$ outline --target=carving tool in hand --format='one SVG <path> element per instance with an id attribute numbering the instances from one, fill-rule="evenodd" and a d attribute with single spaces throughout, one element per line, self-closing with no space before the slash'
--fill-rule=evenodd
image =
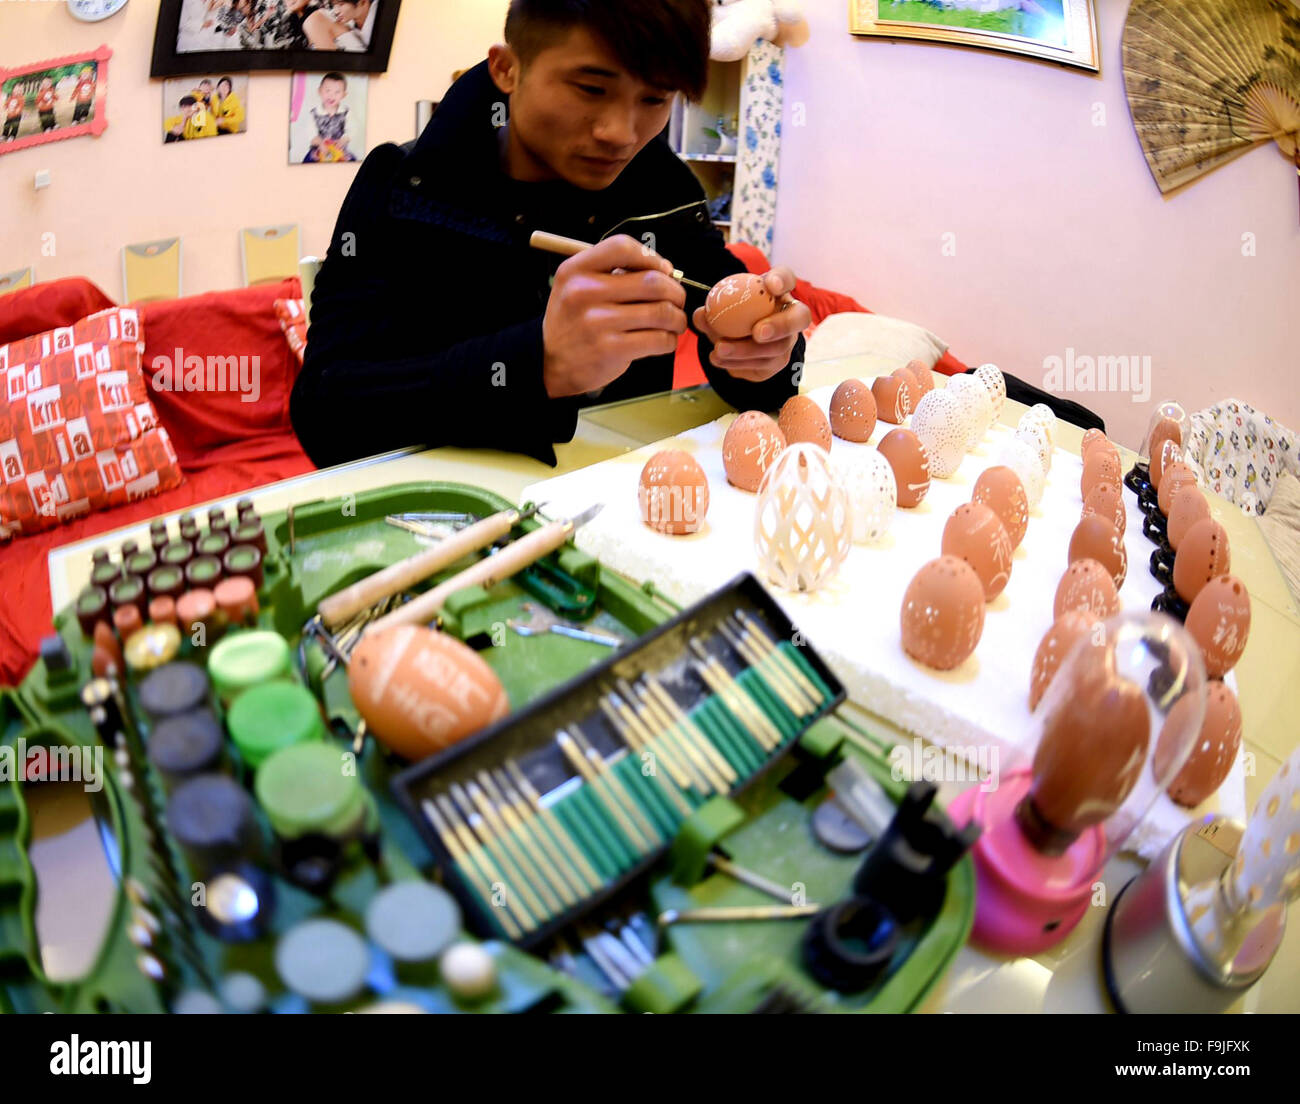
<path id="1" fill-rule="evenodd" d="M 460 559 L 491 544 L 538 510 L 536 506 L 526 511 L 509 509 L 490 516 L 453 534 L 434 547 L 391 565 L 322 600 L 317 608 L 325 627 L 334 629 L 365 609 L 426 579 Z"/>
<path id="2" fill-rule="evenodd" d="M 530 236 L 529 243 L 531 247 L 546 252 L 567 256 L 573 256 L 593 247 L 595 244 L 542 231 L 535 231 Z M 681 270 L 674 268 L 672 278 L 680 283 L 707 293 L 711 290 L 710 286 L 685 277 Z"/>
<path id="3" fill-rule="evenodd" d="M 370 634 L 400 624 L 427 624 L 437 618 L 450 594 L 474 585 L 486 588 L 514 575 L 564 544 L 576 530 L 596 516 L 604 504 L 596 504 L 572 518 L 547 523 L 422 594 L 369 625 L 365 631 Z M 459 540 L 492 519 L 487 519 L 447 539 L 446 545 Z M 418 559 L 440 551 L 442 545 L 414 558 Z M 444 567 L 455 560 L 446 560 Z"/>

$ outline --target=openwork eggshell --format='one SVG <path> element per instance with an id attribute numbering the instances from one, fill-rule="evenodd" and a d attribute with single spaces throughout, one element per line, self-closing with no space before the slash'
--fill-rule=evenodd
<path id="1" fill-rule="evenodd" d="M 1190 606 L 1184 626 L 1201 648 L 1207 673 L 1212 678 L 1221 678 L 1236 665 L 1245 649 L 1251 627 L 1251 601 L 1245 585 L 1235 576 L 1223 573 L 1205 584 Z"/>
<path id="2" fill-rule="evenodd" d="M 957 397 L 963 406 L 969 428 L 969 434 L 965 443 L 966 452 L 977 448 L 991 426 L 994 418 L 992 401 L 986 389 L 972 375 L 958 375 L 950 378 L 946 389 L 948 393 Z"/>
<path id="3" fill-rule="evenodd" d="M 899 428 L 890 432 L 879 442 L 878 450 L 890 464 L 895 478 L 897 489 L 897 505 L 901 508 L 908 509 L 917 507 L 927 494 L 930 486 L 930 457 L 924 445 L 913 431 Z"/>
<path id="4" fill-rule="evenodd" d="M 1081 559 L 1070 564 L 1060 581 L 1054 598 L 1053 615 L 1058 621 L 1068 610 L 1079 609 L 1088 610 L 1104 621 L 1119 612 L 1120 606 L 1119 598 L 1112 576 L 1106 568 L 1095 560 Z"/>
<path id="5" fill-rule="evenodd" d="M 1103 442 L 1109 444 L 1111 444 L 1103 431 L 1097 428 L 1093 428 L 1086 431 L 1083 436 L 1081 444 L 1081 456 L 1086 460 L 1092 449 Z"/>
<path id="6" fill-rule="evenodd" d="M 897 500 L 897 484 L 890 464 L 878 450 L 863 450 L 841 451 L 833 455 L 833 462 L 836 473 L 849 498 L 853 521 L 853 542 L 858 543 L 878 542 L 887 532 L 895 515 Z"/>
<path id="7" fill-rule="evenodd" d="M 961 559 L 944 555 L 925 564 L 914 577 L 905 591 L 901 611 L 902 645 L 907 654 L 922 664 L 941 670 L 950 670 L 962 664 L 974 651 L 982 634 L 985 614 L 984 592 L 978 576 L 972 567 Z"/>
<path id="8" fill-rule="evenodd" d="M 826 416 L 814 400 L 805 395 L 796 395 L 787 400 L 780 411 L 777 423 L 789 446 L 798 443 L 813 443 L 829 451 L 831 444 L 831 428 Z"/>
<path id="9" fill-rule="evenodd" d="M 1168 516 L 1166 534 L 1169 544 L 1176 552 L 1189 529 L 1197 522 L 1211 516 L 1209 502 L 1195 483 L 1185 483 L 1171 498 L 1171 504 Z"/>
<path id="10" fill-rule="evenodd" d="M 935 387 L 931 368 L 922 359 L 912 359 L 905 367 L 915 380 L 918 386 L 913 390 L 913 398 L 918 402 Z"/>
<path id="11" fill-rule="evenodd" d="M 723 337 L 733 341 L 749 338 L 756 324 L 777 310 L 777 303 L 767 289 L 762 276 L 750 273 L 730 275 L 719 282 L 710 290 L 705 304 L 706 318 L 710 327 Z"/>
<path id="12" fill-rule="evenodd" d="M 1076 643 L 1090 635 L 1101 622 L 1095 614 L 1084 608 L 1067 611 L 1053 623 L 1040 642 L 1034 657 L 1031 674 L 1029 705 L 1031 710 L 1035 709 L 1059 668 Z"/>
<path id="13" fill-rule="evenodd" d="M 990 363 L 982 365 L 972 374 L 984 387 L 990 398 L 994 414 L 994 420 L 1000 417 L 1007 394 L 1004 376 L 995 365 Z"/>
<path id="14" fill-rule="evenodd" d="M 871 390 L 862 380 L 850 378 L 843 381 L 836 387 L 830 402 L 830 426 L 833 434 L 845 440 L 861 443 L 868 441 L 877 423 L 877 405 Z"/>
<path id="15" fill-rule="evenodd" d="M 1157 492 L 1157 502 L 1160 512 L 1167 518 L 1172 505 L 1173 495 L 1186 484 L 1197 484 L 1196 472 L 1188 465 L 1180 460 L 1167 465 L 1162 473 L 1161 484 Z"/>
<path id="16" fill-rule="evenodd" d="M 1022 441 L 1010 440 L 1003 445 L 995 459 L 996 464 L 1010 468 L 1020 480 L 1026 496 L 1030 510 L 1035 509 L 1041 500 L 1045 489 L 1046 477 L 1034 449 Z"/>
<path id="17" fill-rule="evenodd" d="M 1206 683 L 1205 713 L 1195 744 L 1180 770 L 1166 789 L 1169 795 L 1177 804 L 1190 808 L 1198 806 L 1217 791 L 1229 774 L 1236 759 L 1242 736 L 1242 716 L 1238 700 L 1229 687 L 1215 678 Z M 1157 747 L 1155 768 L 1158 775 L 1163 775 L 1161 768 L 1167 761 L 1165 732 L 1169 732 L 1168 748 L 1175 746 L 1172 734 L 1180 728 L 1176 718 L 1194 709 L 1195 695 L 1183 695 L 1171 709 Z"/>
<path id="18" fill-rule="evenodd" d="M 1167 439 L 1159 442 L 1154 453 L 1149 462 L 1149 479 L 1152 486 L 1158 490 L 1165 468 L 1183 459 L 1181 448 L 1175 440 Z"/>
<path id="19" fill-rule="evenodd" d="M 754 529 L 755 550 L 762 569 L 773 583 L 789 591 L 815 591 L 836 573 L 851 548 L 853 521 L 848 494 L 837 478 L 828 452 L 816 445 L 801 443 L 789 446 L 769 470 L 759 490 Z"/>
<path id="20" fill-rule="evenodd" d="M 1042 427 L 1050 447 L 1055 447 L 1056 416 L 1051 407 L 1044 403 L 1036 403 L 1021 417 L 1021 424 L 1036 424 Z"/>
<path id="21" fill-rule="evenodd" d="M 971 501 L 987 506 L 997 514 L 1010 540 L 1013 551 L 1018 548 L 1027 530 L 1029 510 L 1027 497 L 1020 479 L 1012 469 L 1003 465 L 998 465 L 986 469 L 980 474 L 973 489 Z"/>
<path id="22" fill-rule="evenodd" d="M 1083 516 L 1072 535 L 1068 550 L 1068 563 L 1084 559 L 1095 560 L 1109 571 L 1117 590 L 1123 586 L 1127 570 L 1127 555 L 1122 535 L 1109 519 L 1098 513 Z"/>
<path id="23" fill-rule="evenodd" d="M 997 515 L 987 506 L 972 502 L 957 507 L 946 523 L 941 542 L 942 553 L 946 556 L 954 556 L 965 561 L 975 570 L 983 588 L 986 602 L 994 599 L 1002 592 L 1010 578 L 1013 550 L 1010 539 Z"/>
<path id="24" fill-rule="evenodd" d="M 662 450 L 651 457 L 642 470 L 638 487 L 638 500 L 643 520 L 651 529 L 671 535 L 683 535 L 698 531 L 703 524 L 709 506 L 709 488 L 706 474 L 693 456 L 683 450 Z"/>
<path id="25" fill-rule="evenodd" d="M 510 705 L 500 680 L 478 653 L 451 635 L 418 625 L 401 625 L 364 634 L 354 648 L 347 672 L 350 696 L 370 730 L 381 742 L 407 759 L 417 760 L 444 749 L 507 715 Z"/>
<path id="26" fill-rule="evenodd" d="M 1053 449 L 1045 431 L 1041 424 L 1035 421 L 1026 422 L 1023 418 L 1015 433 L 1015 439 L 1024 443 L 1032 449 L 1045 476 L 1050 472 Z"/>
<path id="27" fill-rule="evenodd" d="M 1080 495 L 1085 499 L 1090 491 L 1099 483 L 1112 483 L 1117 486 L 1121 485 L 1122 479 L 1121 465 L 1118 456 L 1098 446 L 1085 458 L 1080 483 Z"/>
<path id="28" fill-rule="evenodd" d="M 1094 485 L 1085 497 L 1081 516 L 1086 517 L 1096 514 L 1106 518 L 1117 528 L 1121 535 L 1126 531 L 1127 511 L 1124 501 L 1121 484 L 1102 481 Z"/>
<path id="29" fill-rule="evenodd" d="M 960 399 L 946 389 L 933 391 L 924 397 L 912 417 L 911 428 L 928 452 L 930 476 L 936 478 L 947 478 L 956 471 L 964 456 L 970 424 Z"/>
<path id="30" fill-rule="evenodd" d="M 766 414 L 760 411 L 748 411 L 740 414 L 734 419 L 725 434 L 722 447 L 723 464 L 729 482 L 745 491 L 756 492 L 766 472 L 786 448 L 785 437 L 775 422 Z"/>
<path id="31" fill-rule="evenodd" d="M 1229 573 L 1231 561 L 1228 537 L 1222 526 L 1211 518 L 1205 518 L 1193 525 L 1186 534 L 1175 556 L 1173 579 L 1176 592 L 1186 602 L 1191 603 L 1213 578 Z"/>
<path id="32" fill-rule="evenodd" d="M 879 420 L 898 425 L 902 424 L 911 413 L 913 409 L 912 385 L 895 375 L 878 377 L 873 381 L 871 390 L 876 403 Z"/>

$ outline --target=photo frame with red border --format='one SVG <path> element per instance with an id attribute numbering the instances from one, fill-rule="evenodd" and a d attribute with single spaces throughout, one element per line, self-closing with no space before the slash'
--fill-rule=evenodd
<path id="1" fill-rule="evenodd" d="M 52 130 L 0 143 L 0 155 L 56 141 L 89 135 L 99 137 L 108 125 L 106 114 L 108 63 L 113 51 L 105 44 L 94 50 L 10 68 L 0 66 L 0 87 L 13 78 L 93 61 L 96 66 L 94 107 L 90 121 L 74 125 L 58 126 Z"/>

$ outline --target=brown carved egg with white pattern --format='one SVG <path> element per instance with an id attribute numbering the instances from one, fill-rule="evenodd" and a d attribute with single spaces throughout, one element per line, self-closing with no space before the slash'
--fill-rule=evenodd
<path id="1" fill-rule="evenodd" d="M 962 559 L 945 555 L 926 563 L 911 580 L 905 592 L 901 609 L 902 646 L 910 657 L 927 666 L 940 670 L 950 670 L 959 666 L 973 653 L 982 634 L 985 615 L 984 591 L 976 571 Z"/>
<path id="2" fill-rule="evenodd" d="M 1245 649 L 1251 626 L 1251 601 L 1245 585 L 1235 576 L 1223 574 L 1212 579 L 1204 585 L 1191 604 L 1185 622 L 1186 629 L 1201 647 L 1207 673 L 1212 678 L 1220 679 L 1236 665 Z"/>
<path id="3" fill-rule="evenodd" d="M 1193 602 L 1202 589 L 1215 577 L 1227 574 L 1231 565 L 1230 549 L 1227 534 L 1222 525 L 1210 518 L 1204 518 L 1192 526 L 1184 537 L 1175 556 L 1173 579 L 1175 591 L 1186 602 Z"/>
<path id="4" fill-rule="evenodd" d="M 770 416 L 760 411 L 747 411 L 738 415 L 727 429 L 722 446 L 722 458 L 728 481 L 745 491 L 756 492 L 765 474 L 785 449 L 787 444 L 784 435 Z"/>
<path id="5" fill-rule="evenodd" d="M 1104 620 L 1114 616 L 1120 609 L 1119 597 L 1111 574 L 1102 564 L 1090 559 L 1080 559 L 1070 564 L 1059 582 L 1054 601 L 1053 616 L 1058 619 L 1067 611 L 1073 609 L 1086 609 Z"/>
<path id="6" fill-rule="evenodd" d="M 897 375 L 878 376 L 873 382 L 871 390 L 876 403 L 878 416 L 880 420 L 900 426 L 913 411 L 913 392 L 915 385 L 914 381 Z"/>

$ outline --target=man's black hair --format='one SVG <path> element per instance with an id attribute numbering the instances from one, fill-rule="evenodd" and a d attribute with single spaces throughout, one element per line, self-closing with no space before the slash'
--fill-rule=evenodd
<path id="1" fill-rule="evenodd" d="M 181 97 L 179 101 L 179 106 L 183 107 L 197 104 L 197 100 L 193 95 L 186 94 Z"/>
<path id="2" fill-rule="evenodd" d="M 696 102 L 703 96 L 707 79 L 712 4 L 706 0 L 511 0 L 505 24 L 505 39 L 526 66 L 537 54 L 580 25 L 604 42 L 629 72 L 652 87 L 682 92 Z"/>

